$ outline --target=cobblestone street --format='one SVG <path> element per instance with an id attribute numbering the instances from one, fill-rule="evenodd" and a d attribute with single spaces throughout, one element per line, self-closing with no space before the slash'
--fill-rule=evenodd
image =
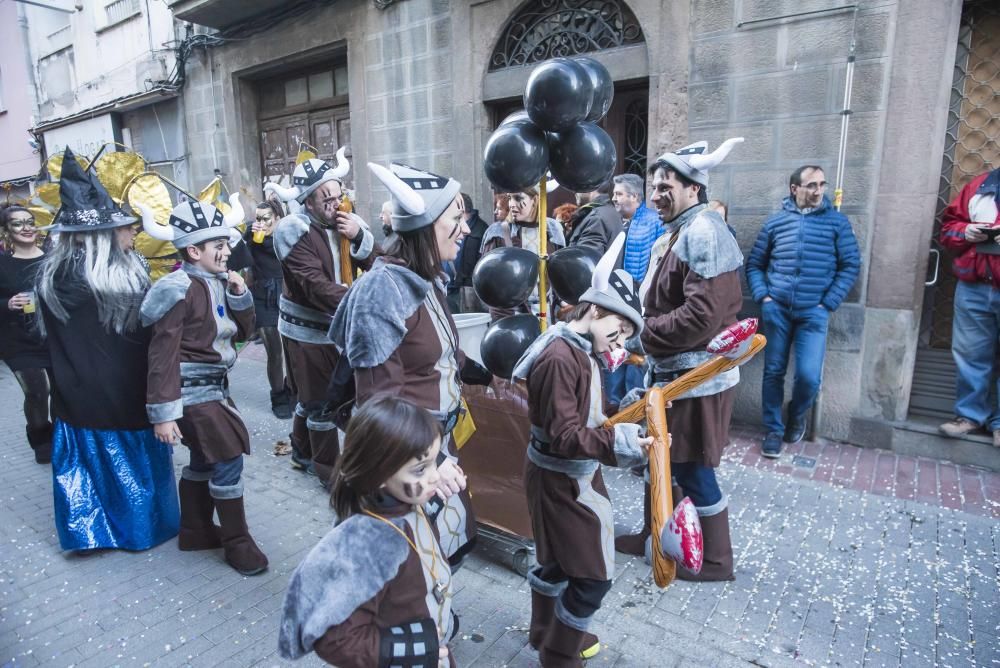
<path id="1" fill-rule="evenodd" d="M 758 460 L 755 431 L 740 428 L 721 468 L 722 487 L 729 493 L 737 573 L 735 582 L 697 585 L 678 582 L 661 592 L 652 582 L 649 568 L 641 560 L 619 557 L 619 573 L 595 624 L 604 649 L 588 666 L 741 666 L 745 665 L 1000 666 L 1000 502 L 1000 476 L 985 471 L 828 443 L 791 448 L 777 463 Z M 20 391 L 6 367 L 0 367 L 0 578 L 0 666 L 267 666 L 283 664 L 276 652 L 277 626 L 286 583 L 292 570 L 332 524 L 332 512 L 316 479 L 290 469 L 288 458 L 274 456 L 273 447 L 290 426 L 271 417 L 260 345 L 247 347 L 231 378 L 234 397 L 251 430 L 254 452 L 245 469 L 249 528 L 271 561 L 269 571 L 257 577 L 241 577 L 222 562 L 221 551 L 179 552 L 175 539 L 143 554 L 111 551 L 82 556 L 60 552 L 53 523 L 50 467 L 35 464 L 24 437 Z M 530 595 L 525 581 L 512 570 L 508 548 L 486 540 L 456 577 L 455 607 L 461 618 L 461 632 L 452 649 L 462 666 L 537 666 L 537 655 L 526 645 Z M 605 470 L 621 532 L 640 520 L 641 480 L 626 471 Z M 187 460 L 186 449 L 175 451 L 177 472 Z M 296 665 L 320 665 L 314 656 Z"/>

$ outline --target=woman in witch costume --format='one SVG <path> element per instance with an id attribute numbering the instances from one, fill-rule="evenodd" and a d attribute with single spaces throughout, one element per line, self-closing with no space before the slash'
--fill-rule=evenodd
<path id="1" fill-rule="evenodd" d="M 179 511 L 170 446 L 158 442 L 147 419 L 145 405 L 148 331 L 141 326 L 139 308 L 151 281 L 133 248 L 139 224 L 119 209 L 92 171 L 83 172 L 71 150 L 66 148 L 59 185 L 62 206 L 51 230 L 59 232 L 59 239 L 40 265 L 36 287 L 38 309 L 51 356 L 52 412 L 55 419 L 52 459 L 55 518 L 61 546 L 68 551 L 104 548 L 145 550 L 178 534 Z"/>
<path id="2" fill-rule="evenodd" d="M 565 321 L 555 324 L 531 344 L 514 369 L 513 377 L 527 380 L 531 435 L 524 476 L 538 565 L 527 574 L 533 602 L 528 642 L 538 650 L 542 666 L 579 666 L 599 650 L 599 641 L 587 628 L 611 586 L 615 561 L 612 509 L 599 465 L 629 467 L 645 463 L 651 438 L 639 436 L 639 425 L 625 423 L 606 429 L 600 366 L 613 370 L 625 360 L 625 341 L 643 328 L 639 302 L 630 274 L 622 270 L 612 270 L 625 238 L 621 234 L 595 268 L 592 285 Z"/>
<path id="3" fill-rule="evenodd" d="M 370 163 L 369 168 L 392 194 L 392 225 L 399 238 L 350 289 L 337 310 L 329 334 L 353 369 L 358 407 L 382 393 L 403 398 L 430 411 L 442 425 L 443 440 L 439 457 L 439 498 L 432 500 L 428 511 L 437 524 L 443 547 L 453 567 L 471 550 L 476 530 L 464 474 L 458 464 L 457 450 L 452 450 L 450 436 L 461 411 L 461 383 L 488 384 L 493 375 L 460 351 L 458 333 L 447 304 L 442 263 L 456 259 L 461 239 L 470 232 L 464 221 L 459 182 L 395 163 L 389 169 Z"/>
<path id="4" fill-rule="evenodd" d="M 451 609 L 451 573 L 433 525 L 422 508 L 435 492 L 439 477 L 436 460 L 441 444 L 441 427 L 431 414 L 407 401 L 387 396 L 367 402 L 353 417 L 348 428 L 343 451 L 333 477 L 331 503 L 338 515 L 337 525 L 310 552 L 291 576 L 285 599 L 279 637 L 279 652 L 286 658 L 298 658 L 312 651 L 325 661 L 343 668 L 398 665 L 428 667 L 454 665 L 446 644 L 458 629 L 457 621 Z"/>

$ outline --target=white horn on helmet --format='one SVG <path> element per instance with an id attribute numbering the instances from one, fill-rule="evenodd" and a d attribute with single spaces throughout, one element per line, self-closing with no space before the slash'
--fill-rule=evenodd
<path id="1" fill-rule="evenodd" d="M 228 199 L 231 208 L 229 213 L 224 215 L 224 224 L 229 227 L 237 227 L 245 222 L 245 211 L 241 203 L 238 193 L 232 193 Z"/>
<path id="2" fill-rule="evenodd" d="M 300 189 L 295 186 L 288 188 L 286 188 L 275 182 L 269 182 L 264 185 L 263 190 L 265 194 L 273 193 L 280 199 L 285 202 L 293 201 L 300 195 Z"/>
<path id="3" fill-rule="evenodd" d="M 158 240 L 171 242 L 175 240 L 176 231 L 174 227 L 170 225 L 161 225 L 156 222 L 154 215 L 151 209 L 142 203 L 136 203 L 135 208 L 138 208 L 141 214 L 143 229 L 148 235 Z"/>
<path id="4" fill-rule="evenodd" d="M 426 207 L 423 198 L 389 169 L 377 164 L 369 162 L 368 167 L 397 200 L 404 210 L 411 215 L 420 215 L 424 213 Z"/>
<path id="5" fill-rule="evenodd" d="M 341 181 L 346 177 L 349 172 L 350 168 L 349 162 L 346 158 L 346 147 L 343 146 L 336 151 L 337 166 L 330 169 L 330 173 L 336 178 Z"/>

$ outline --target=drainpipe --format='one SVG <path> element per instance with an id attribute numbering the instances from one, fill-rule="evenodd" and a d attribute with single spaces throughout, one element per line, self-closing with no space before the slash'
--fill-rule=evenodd
<path id="1" fill-rule="evenodd" d="M 36 124 L 39 116 L 38 97 L 38 90 L 35 75 L 35 69 L 30 46 L 30 34 L 26 10 L 23 4 L 17 3 L 18 22 L 22 40 L 23 52 L 30 88 L 32 127 Z M 40 145 L 38 151 L 40 164 L 39 171 L 44 161 L 45 152 L 41 137 L 36 135 L 35 139 Z"/>

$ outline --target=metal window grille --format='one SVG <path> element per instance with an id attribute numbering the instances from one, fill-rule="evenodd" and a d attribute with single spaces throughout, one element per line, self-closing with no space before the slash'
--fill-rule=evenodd
<path id="1" fill-rule="evenodd" d="M 625 123 L 625 142 L 623 162 L 625 173 L 632 173 L 644 178 L 647 159 L 648 129 L 648 99 L 644 98 L 631 101 L 625 111 L 624 119 Z"/>
<path id="2" fill-rule="evenodd" d="M 105 12 L 106 24 L 109 25 L 122 21 L 132 16 L 140 11 L 139 0 L 115 0 L 105 5 Z"/>
<path id="3" fill-rule="evenodd" d="M 513 16 L 505 27 L 491 57 L 490 71 L 520 66 L 560 56 L 569 56 L 644 42 L 643 32 L 635 16 L 626 5 L 618 0 L 536 0 L 528 2 Z"/>

